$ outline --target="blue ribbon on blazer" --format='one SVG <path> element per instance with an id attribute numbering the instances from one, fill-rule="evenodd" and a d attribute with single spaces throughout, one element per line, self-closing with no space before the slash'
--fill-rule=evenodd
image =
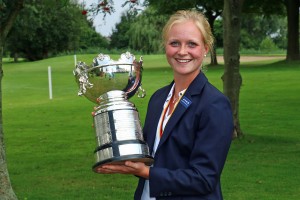
<path id="1" fill-rule="evenodd" d="M 233 129 L 233 121 L 231 107 L 228 98 L 212 85 L 208 81 L 204 74 L 200 72 L 187 89 L 184 95 L 181 99 L 165 127 L 164 131 L 154 157 L 154 165 L 150 169 L 149 183 L 150 187 L 150 196 L 159 199 L 170 199 L 174 200 L 181 199 L 194 200 L 198 199 L 217 200 L 222 199 L 220 180 L 221 173 L 231 144 Z M 143 130 L 145 141 L 148 143 L 150 152 L 152 152 L 156 134 L 156 130 L 163 108 L 164 103 L 174 82 L 156 91 L 149 100 L 148 109 Z M 144 185 L 145 179 L 140 178 L 134 197 L 136 200 L 140 200 Z"/>

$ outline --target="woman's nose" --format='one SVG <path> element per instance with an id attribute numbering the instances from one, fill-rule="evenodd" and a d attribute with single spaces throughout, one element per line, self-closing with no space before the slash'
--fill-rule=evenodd
<path id="1" fill-rule="evenodd" d="M 187 54 L 187 49 L 185 45 L 181 45 L 178 53 L 181 55 L 183 55 Z"/>

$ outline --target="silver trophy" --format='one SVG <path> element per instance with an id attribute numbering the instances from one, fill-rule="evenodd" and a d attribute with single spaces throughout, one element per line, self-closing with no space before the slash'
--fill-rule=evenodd
<path id="1" fill-rule="evenodd" d="M 141 88 L 142 70 L 143 61 L 141 56 L 138 63 L 133 54 L 127 52 L 122 54 L 118 61 L 112 60 L 109 55 L 101 54 L 94 58 L 92 65 L 88 66 L 83 62 L 78 62 L 73 72 L 79 87 L 78 95 L 83 95 L 91 101 L 97 104 L 92 114 L 93 118 L 97 146 L 94 152 L 96 161 L 93 167 L 93 172 L 99 172 L 98 169 L 102 164 L 121 164 L 128 160 L 142 162 L 148 165 L 153 164 L 153 159 L 149 153 L 149 149 L 143 138 L 142 130 L 138 112 L 134 104 L 127 100 L 137 93 L 139 97 L 145 97 L 145 91 Z"/>

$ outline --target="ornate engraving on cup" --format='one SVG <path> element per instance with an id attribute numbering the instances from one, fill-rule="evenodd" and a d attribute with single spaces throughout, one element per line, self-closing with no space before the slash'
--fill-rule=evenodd
<path id="1" fill-rule="evenodd" d="M 142 56 L 137 63 L 133 54 L 127 52 L 122 54 L 118 61 L 112 60 L 109 55 L 101 54 L 94 58 L 92 65 L 88 66 L 83 62 L 78 62 L 73 72 L 79 87 L 78 95 L 83 96 L 98 105 L 94 108 L 93 117 L 97 147 L 94 152 L 96 162 L 93 167 L 94 172 L 98 172 L 98 169 L 101 165 L 110 163 L 117 164 L 121 164 L 127 160 L 143 162 L 148 165 L 153 164 L 153 158 L 150 156 L 148 146 L 144 141 L 138 112 L 134 104 L 127 100 L 137 93 L 139 97 L 145 97 L 145 91 L 141 88 L 142 72 L 142 65 L 143 63 Z"/>

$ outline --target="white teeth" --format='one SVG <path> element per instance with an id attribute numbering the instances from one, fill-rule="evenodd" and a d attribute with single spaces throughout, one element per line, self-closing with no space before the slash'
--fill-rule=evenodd
<path id="1" fill-rule="evenodd" d="M 185 63 L 189 62 L 191 60 L 187 60 L 177 59 L 178 62 Z"/>

